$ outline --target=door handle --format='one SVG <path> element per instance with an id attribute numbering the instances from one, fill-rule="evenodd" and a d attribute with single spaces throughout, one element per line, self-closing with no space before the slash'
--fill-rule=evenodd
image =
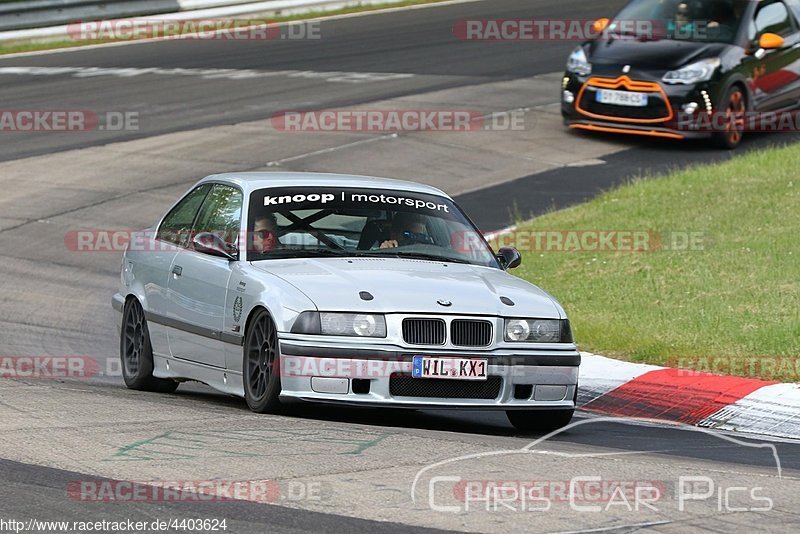
<path id="1" fill-rule="evenodd" d="M 172 274 L 178 277 L 182 275 L 182 267 L 177 265 L 175 265 L 172 270 Z"/>

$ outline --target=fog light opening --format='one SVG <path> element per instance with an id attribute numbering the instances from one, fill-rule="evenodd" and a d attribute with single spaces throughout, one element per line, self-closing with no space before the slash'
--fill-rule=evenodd
<path id="1" fill-rule="evenodd" d="M 694 114 L 697 110 L 699 106 L 699 104 L 695 102 L 689 102 L 691 103 L 683 104 L 682 108 L 684 112 L 690 115 Z"/>
<path id="2" fill-rule="evenodd" d="M 369 394 L 371 386 L 371 381 L 368 379 L 352 379 L 351 384 L 353 394 Z"/>
<path id="3" fill-rule="evenodd" d="M 517 384 L 514 387 L 514 398 L 518 400 L 529 400 L 532 395 L 533 391 L 533 385 Z"/>

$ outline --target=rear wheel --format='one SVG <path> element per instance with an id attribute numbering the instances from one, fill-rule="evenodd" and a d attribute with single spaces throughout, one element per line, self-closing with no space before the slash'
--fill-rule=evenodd
<path id="1" fill-rule="evenodd" d="M 243 369 L 244 373 L 244 386 L 246 402 L 252 411 L 259 413 L 274 413 L 280 410 L 281 406 L 279 399 L 281 388 L 278 366 L 279 356 L 277 333 L 273 322 L 266 310 L 262 309 L 255 313 L 251 320 L 245 337 Z"/>
<path id="2" fill-rule="evenodd" d="M 524 431 L 549 432 L 567 426 L 572 418 L 574 413 L 574 409 L 564 409 L 562 410 L 507 410 L 506 414 L 511 424 L 519 430 Z"/>
<path id="3" fill-rule="evenodd" d="M 120 353 L 123 378 L 127 387 L 131 389 L 138 390 L 172 393 L 178 387 L 178 383 L 172 380 L 158 378 L 153 376 L 154 367 L 152 350 L 148 327 L 143 308 L 137 299 L 133 298 L 126 302 L 123 312 L 123 319 L 120 344 Z"/>
<path id="4" fill-rule="evenodd" d="M 742 89 L 737 86 L 732 86 L 726 93 L 720 110 L 725 116 L 725 130 L 714 133 L 714 141 L 720 148 L 729 149 L 734 149 L 739 146 L 743 137 L 745 114 L 747 111 L 747 102 L 746 97 Z"/>

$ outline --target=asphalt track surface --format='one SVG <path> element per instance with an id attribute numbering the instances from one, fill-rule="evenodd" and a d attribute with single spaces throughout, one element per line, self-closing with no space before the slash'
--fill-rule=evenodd
<path id="1" fill-rule="evenodd" d="M 464 91 L 482 84 L 517 80 L 559 71 L 574 42 L 510 43 L 468 43 L 452 37 L 453 21 L 468 18 L 555 18 L 591 19 L 608 14 L 622 2 L 492 0 L 322 22 L 325 38 L 317 42 L 160 42 L 0 59 L 0 68 L 61 67 L 120 69 L 251 69 L 260 73 L 279 70 L 413 75 L 385 81 L 334 83 L 312 76 L 279 76 L 239 80 L 202 78 L 194 75 L 88 76 L 0 73 L 0 103 L 4 109 L 81 109 L 137 111 L 140 115 L 140 130 L 77 135 L 0 133 L 0 161 L 11 162 L 161 135 L 265 119 L 285 109 L 324 109 L 366 104 L 443 90 Z M 97 475 L 89 467 L 60 469 L 37 460 L 34 447 L 21 429 L 0 439 L 0 488 L 1 517 L 88 520 L 200 515 L 231 518 L 237 532 L 304 532 L 421 531 L 420 520 L 406 522 L 382 514 L 318 511 L 237 501 L 211 504 L 131 503 L 82 503 L 67 498 L 63 487 L 70 481 Z M 729 158 L 733 154 L 714 150 L 701 143 L 665 143 L 625 138 L 623 149 L 608 155 L 595 167 L 558 167 L 454 195 L 482 229 L 498 229 L 508 224 L 512 198 L 521 214 L 534 214 L 579 202 L 641 173 L 656 173 L 679 166 Z M 550 445 L 574 455 L 638 454 L 666 472 L 701 465 L 720 475 L 719 485 L 728 477 L 773 476 L 774 457 L 759 449 L 689 429 L 639 422 L 609 422 L 581 413 L 577 419 L 589 423 L 552 438 Z M 446 438 L 457 444 L 520 447 L 537 437 L 520 435 L 508 425 L 502 413 L 392 412 L 323 407 L 297 408 L 291 417 L 262 418 L 270 424 L 318 425 L 341 433 L 379 427 L 396 439 L 436 440 Z M 0 299 L 0 354 L 56 353 L 61 342 L 66 353 L 87 354 L 101 362 L 114 357 L 115 342 L 107 307 L 93 311 L 77 305 L 72 317 L 57 318 L 41 304 L 41 314 L 30 312 L 13 297 Z M 25 221 L 8 225 L 0 232 L 4 293 L 11 295 L 14 287 L 73 285 L 85 292 L 113 289 L 118 259 L 77 258 L 66 261 L 57 249 L 30 255 L 17 249 L 21 241 L 38 239 L 36 231 Z M 39 394 L 68 395 L 77 391 L 122 404 L 138 398 L 152 410 L 171 412 L 176 405 L 203 413 L 230 413 L 232 417 L 249 417 L 241 401 L 211 392 L 201 385 L 182 386 L 175 395 L 139 397 L 124 389 L 119 377 L 102 377 L 77 385 L 61 383 Z M 673 524 L 674 531 L 697 529 L 732 532 L 754 527 L 786 532 L 798 529 L 796 492 L 786 495 L 777 490 L 780 515 L 709 513 Z M 800 472 L 800 446 L 792 441 L 774 442 L 788 488 Z M 605 520 L 577 521 L 575 529 L 606 528 L 629 532 L 641 528 L 636 518 Z M 747 137 L 743 151 L 794 141 L 788 134 Z M 502 530 L 490 520 L 474 524 L 431 520 L 430 525 L 455 530 Z M 543 521 L 530 528 L 541 531 L 567 530 L 561 521 Z M 19 388 L 3 390 L 0 403 L 11 408 Z M 133 211 L 150 209 L 146 198 L 127 208 Z M 594 136 L 576 136 L 576 145 L 596 142 Z M 668 525 L 651 521 L 650 529 L 669 531 Z M 111 225 L 120 214 L 108 212 L 104 224 Z M 107 306 L 107 292 L 92 300 Z M 92 202 L 70 208 L 78 213 Z M 518 195 L 521 190 L 539 194 Z"/>

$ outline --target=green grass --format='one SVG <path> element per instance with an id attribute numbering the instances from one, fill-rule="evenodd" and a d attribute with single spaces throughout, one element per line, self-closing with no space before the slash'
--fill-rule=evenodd
<path id="1" fill-rule="evenodd" d="M 522 266 L 513 273 L 546 289 L 561 301 L 570 316 L 581 349 L 638 362 L 673 365 L 685 359 L 717 357 L 737 367 L 721 366 L 720 372 L 799 382 L 800 330 L 800 145 L 751 153 L 721 164 L 693 168 L 663 177 L 638 181 L 606 193 L 585 204 L 543 216 L 522 225 L 522 230 L 644 230 L 660 232 L 702 232 L 702 250 L 634 252 L 525 252 Z M 774 372 L 751 358 L 776 358 L 782 368 Z"/>
<path id="2" fill-rule="evenodd" d="M 263 18 L 271 23 L 277 23 L 354 13 L 374 11 L 384 9 L 438 3 L 447 0 L 406 0 L 398 3 L 367 5 L 358 5 L 330 11 L 314 11 L 303 14 L 285 16 L 267 17 Z M 23 42 L 4 44 L 0 45 L 0 55 L 15 53 L 78 47 L 97 44 L 108 43 L 110 40 L 61 40 L 59 41 L 37 42 Z M 256 17 L 244 16 L 239 18 L 245 20 L 262 18 Z M 0 0 L 0 3 L 5 2 L 22 1 L 20 0 Z"/>
<path id="3" fill-rule="evenodd" d="M 43 43 L 19 43 L 0 45 L 0 56 L 8 54 L 33 51 L 48 50 L 84 46 L 103 43 L 108 41 L 80 41 L 70 40 L 68 41 L 55 41 Z"/>

